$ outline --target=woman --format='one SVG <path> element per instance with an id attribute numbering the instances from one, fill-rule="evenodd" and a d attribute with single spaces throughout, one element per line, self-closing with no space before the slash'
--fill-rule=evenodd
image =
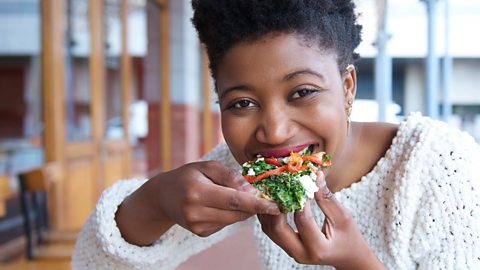
<path id="1" fill-rule="evenodd" d="M 352 0 L 193 0 L 193 21 L 202 42 L 206 46 L 218 96 L 226 145 L 218 146 L 200 162 L 187 164 L 175 170 L 163 173 L 147 181 L 122 181 L 105 191 L 81 232 L 73 257 L 73 269 L 172 269 L 193 254 L 230 234 L 240 222 L 247 219 L 253 226 L 260 256 L 266 269 L 320 269 L 332 267 L 343 269 L 480 269 L 480 239 L 479 174 L 475 167 L 480 161 L 480 148 L 472 138 L 439 122 L 413 114 L 398 126 L 382 123 L 351 123 L 349 118 L 356 92 L 357 79 L 353 64 L 357 57 L 353 50 L 359 45 L 361 28 L 357 23 Z M 333 156 L 333 166 L 327 171 L 318 173 L 319 190 L 314 200 L 292 216 L 282 215 L 273 203 L 255 197 L 253 188 L 239 175 L 239 164 L 252 159 L 257 155 L 282 157 L 309 146 L 316 152 L 325 151 Z"/>

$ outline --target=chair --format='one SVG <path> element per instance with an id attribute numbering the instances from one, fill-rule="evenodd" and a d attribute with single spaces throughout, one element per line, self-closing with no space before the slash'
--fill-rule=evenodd
<path id="1" fill-rule="evenodd" d="M 9 182 L 7 176 L 3 175 L 0 175 L 0 218 L 4 217 L 6 214 L 6 202 L 11 196 L 11 192 L 9 186 Z"/>
<path id="2" fill-rule="evenodd" d="M 35 169 L 18 174 L 20 189 L 20 203 L 22 215 L 24 231 L 27 239 L 26 248 L 26 255 L 29 260 L 40 257 L 65 257 L 71 255 L 71 251 L 66 248 L 56 250 L 64 250 L 60 253 L 57 251 L 52 253 L 46 244 L 64 242 L 73 244 L 76 238 L 76 233 L 66 233 L 62 234 L 50 231 L 49 221 L 47 197 L 53 186 L 60 176 L 60 172 L 59 168 L 56 164 L 51 163 Z"/>

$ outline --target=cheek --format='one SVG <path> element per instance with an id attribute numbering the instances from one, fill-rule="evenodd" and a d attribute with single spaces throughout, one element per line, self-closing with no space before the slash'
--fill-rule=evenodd
<path id="1" fill-rule="evenodd" d="M 347 120 L 341 103 L 333 101 L 328 102 L 323 102 L 316 105 L 315 108 L 311 108 L 308 112 L 304 112 L 304 115 L 315 115 L 315 118 L 309 118 L 308 124 L 306 124 L 310 130 L 313 130 L 315 134 L 323 140 L 325 144 L 325 151 L 334 155 L 342 149 L 345 137 L 346 137 L 346 130 Z"/>
<path id="2" fill-rule="evenodd" d="M 248 129 L 252 126 L 251 125 L 247 125 L 244 121 L 240 121 L 234 117 L 222 114 L 221 119 L 222 131 L 224 138 L 232 153 L 237 160 L 242 160 L 246 158 L 242 156 L 243 150 L 247 144 L 249 135 L 252 132 Z"/>

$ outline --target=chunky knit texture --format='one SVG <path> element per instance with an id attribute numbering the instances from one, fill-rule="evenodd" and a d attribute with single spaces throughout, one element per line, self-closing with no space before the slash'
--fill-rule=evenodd
<path id="1" fill-rule="evenodd" d="M 451 128 L 443 123 L 426 118 L 418 114 L 413 114 L 402 122 L 389 150 L 373 169 L 358 182 L 336 193 L 336 198 L 349 211 L 370 247 L 382 262 L 390 269 L 480 269 L 480 146 L 467 134 Z M 150 247 L 140 247 L 129 244 L 121 236 L 113 218 L 117 208 L 124 198 L 145 182 L 138 180 L 128 180 L 119 182 L 104 192 L 97 205 L 82 229 L 73 255 L 72 264 L 73 269 L 173 269 L 191 255 L 210 246 L 232 233 L 237 225 L 231 226 L 207 238 L 200 238 L 178 226 L 172 228 Z M 246 224 L 253 224 L 259 253 L 265 269 L 334 269 L 327 266 L 311 266 L 298 264 L 264 234 L 255 218 L 251 218 Z M 217 160 L 232 168 L 240 168 L 225 145 L 220 145 L 204 158 Z M 323 223 L 323 215 L 319 209 L 314 207 L 314 213 L 319 224 Z"/>

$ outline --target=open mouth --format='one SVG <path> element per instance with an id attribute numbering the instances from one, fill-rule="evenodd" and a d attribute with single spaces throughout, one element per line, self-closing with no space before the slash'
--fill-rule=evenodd
<path id="1" fill-rule="evenodd" d="M 310 145 L 306 147 L 298 152 L 301 155 L 308 155 L 313 154 L 316 147 L 316 145 L 314 144 L 310 144 Z"/>
<path id="2" fill-rule="evenodd" d="M 295 146 L 291 147 L 274 149 L 268 149 L 262 150 L 256 153 L 255 156 L 283 158 L 289 157 L 292 152 L 297 153 L 301 155 L 310 155 L 321 151 L 320 145 L 318 144 L 304 144 L 302 145 Z"/>

